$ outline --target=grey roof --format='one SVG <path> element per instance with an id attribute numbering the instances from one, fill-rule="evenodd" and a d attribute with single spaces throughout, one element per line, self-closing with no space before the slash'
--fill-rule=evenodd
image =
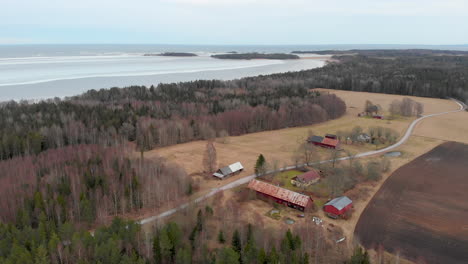
<path id="1" fill-rule="evenodd" d="M 323 137 L 319 136 L 312 136 L 307 140 L 310 142 L 317 142 L 321 143 L 323 141 Z"/>
<path id="2" fill-rule="evenodd" d="M 342 196 L 333 199 L 325 204 L 326 205 L 331 205 L 340 210 L 344 208 L 353 202 L 346 196 Z"/>
<path id="3" fill-rule="evenodd" d="M 230 174 L 233 173 L 229 166 L 225 166 L 227 167 L 220 168 L 219 171 L 221 171 L 222 174 L 225 175 L 225 176 Z"/>

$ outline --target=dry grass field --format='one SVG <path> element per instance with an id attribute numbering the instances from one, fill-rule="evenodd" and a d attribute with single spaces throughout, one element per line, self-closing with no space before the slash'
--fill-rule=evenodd
<path id="1" fill-rule="evenodd" d="M 322 92 L 335 93 L 347 103 L 347 112 L 342 118 L 310 126 L 289 128 L 285 129 L 255 133 L 234 137 L 229 137 L 227 143 L 216 142 L 218 165 L 223 166 L 239 161 L 245 166 L 245 171 L 234 178 L 236 179 L 253 173 L 254 164 L 258 155 L 262 153 L 271 164 L 274 160 L 281 167 L 292 164 L 292 157 L 296 149 L 307 137 L 311 130 L 314 134 L 323 135 L 327 133 L 334 133 L 340 130 L 347 131 L 358 125 L 365 129 L 374 126 L 379 126 L 391 128 L 402 134 L 413 119 L 381 120 L 357 117 L 358 112 L 362 112 L 366 100 L 370 100 L 376 104 L 380 104 L 385 111 L 393 100 L 405 98 L 404 96 L 357 92 L 317 89 Z M 189 174 L 198 174 L 203 172 L 202 161 L 206 144 L 204 140 L 156 149 L 145 153 L 145 157 L 150 159 L 158 155 L 162 156 L 183 166 Z M 414 100 L 424 104 L 424 113 L 427 114 L 457 109 L 457 105 L 449 100 L 428 98 L 410 97 Z M 343 148 L 354 153 L 362 152 L 374 148 L 369 145 L 364 146 L 356 145 L 343 145 Z M 325 159 L 329 154 L 327 150 L 320 150 Z"/>
<path id="2" fill-rule="evenodd" d="M 435 138 L 448 141 L 455 141 L 464 143 L 468 143 L 468 112 L 462 112 L 452 113 L 440 116 L 437 116 L 426 120 L 422 123 L 418 125 L 414 133 L 415 135 L 427 137 Z"/>

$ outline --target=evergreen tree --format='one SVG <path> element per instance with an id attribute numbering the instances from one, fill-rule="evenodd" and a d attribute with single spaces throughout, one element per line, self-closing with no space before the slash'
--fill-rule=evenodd
<path id="1" fill-rule="evenodd" d="M 257 175 L 261 175 L 266 172 L 265 171 L 266 161 L 263 155 L 261 154 L 260 154 L 257 159 L 255 166 L 255 174 Z"/>
<path id="2" fill-rule="evenodd" d="M 240 253 L 242 249 L 242 245 L 240 235 L 238 230 L 236 229 L 233 234 L 232 239 L 232 247 L 236 252 L 240 254 Z"/>
<path id="3" fill-rule="evenodd" d="M 228 247 L 225 247 L 218 252 L 216 259 L 216 264 L 239 264 L 240 262 L 240 254 L 233 249 Z"/>
<path id="4" fill-rule="evenodd" d="M 218 234 L 218 242 L 222 244 L 226 243 L 225 242 L 225 239 L 223 230 L 220 230 Z"/>
<path id="5" fill-rule="evenodd" d="M 50 264 L 50 261 L 48 256 L 46 247 L 43 245 L 41 245 L 37 248 L 34 263 L 35 264 Z"/>
<path id="6" fill-rule="evenodd" d="M 370 264 L 369 256 L 367 252 L 368 251 L 362 251 L 364 250 L 360 247 L 359 247 L 354 250 L 354 253 L 351 258 L 349 262 L 346 263 L 351 264 Z"/>
<path id="7" fill-rule="evenodd" d="M 161 263 L 162 257 L 161 253 L 161 249 L 159 236 L 158 232 L 153 239 L 153 258 L 155 263 L 157 264 Z"/>

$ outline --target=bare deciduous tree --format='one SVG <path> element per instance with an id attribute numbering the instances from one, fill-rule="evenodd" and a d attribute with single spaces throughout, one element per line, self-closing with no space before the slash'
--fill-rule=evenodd
<path id="1" fill-rule="evenodd" d="M 214 145 L 213 141 L 208 141 L 206 145 L 206 148 L 203 159 L 203 164 L 205 171 L 211 173 L 215 171 L 216 170 L 217 162 L 217 156 L 216 149 Z"/>

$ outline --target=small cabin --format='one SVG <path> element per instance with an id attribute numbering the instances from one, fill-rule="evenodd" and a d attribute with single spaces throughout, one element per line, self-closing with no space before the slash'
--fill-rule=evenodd
<path id="1" fill-rule="evenodd" d="M 236 162 L 228 166 L 218 169 L 213 175 L 215 177 L 221 180 L 237 174 L 238 174 L 243 171 L 244 168 L 240 162 Z"/>

